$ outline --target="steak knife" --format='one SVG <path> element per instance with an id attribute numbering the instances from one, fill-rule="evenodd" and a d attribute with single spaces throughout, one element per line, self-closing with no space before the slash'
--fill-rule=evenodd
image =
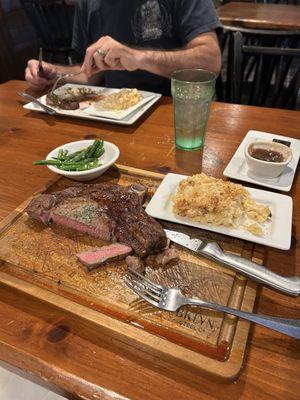
<path id="1" fill-rule="evenodd" d="M 45 105 L 39 101 L 39 100 L 32 96 L 24 92 L 18 92 L 18 96 L 19 95 L 32 102 L 39 105 L 46 113 L 50 115 L 54 115 L 58 113 L 53 109 Z"/>
<path id="2" fill-rule="evenodd" d="M 286 277 L 279 275 L 260 265 L 252 261 L 237 255 L 223 251 L 221 247 L 215 242 L 210 242 L 200 239 L 191 237 L 187 234 L 169 229 L 164 229 L 167 236 L 171 241 L 193 252 L 218 262 L 243 275 L 264 285 L 288 295 L 295 296 L 300 296 L 300 277 Z"/>

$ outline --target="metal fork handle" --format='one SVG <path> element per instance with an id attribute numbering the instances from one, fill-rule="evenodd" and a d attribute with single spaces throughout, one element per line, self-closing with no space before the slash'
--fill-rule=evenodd
<path id="1" fill-rule="evenodd" d="M 198 250 L 199 253 L 219 262 L 237 272 L 238 272 L 247 277 L 281 292 L 293 296 L 300 296 L 300 277 L 286 277 L 279 275 L 256 263 L 242 257 L 223 251 L 221 247 L 215 242 L 208 242 L 203 248 Z"/>
<path id="2" fill-rule="evenodd" d="M 68 74 L 62 74 L 58 76 L 52 87 L 50 94 L 52 95 L 56 89 L 58 85 L 58 84 L 62 79 L 66 78 L 67 75 L 70 75 Z"/>
<path id="3" fill-rule="evenodd" d="M 59 75 L 54 83 L 50 93 L 53 94 L 57 87 L 59 82 L 63 79 L 72 78 L 76 76 L 81 74 L 83 72 L 79 71 L 81 72 L 73 73 L 69 73 L 61 74 Z"/>
<path id="4" fill-rule="evenodd" d="M 287 319 L 246 312 L 235 309 L 217 304 L 207 302 L 192 298 L 185 298 L 182 302 L 181 306 L 184 305 L 188 305 L 199 306 L 210 309 L 215 310 L 236 316 L 244 319 L 258 324 L 282 333 L 295 338 L 300 339 L 300 320 L 294 319 Z"/>
<path id="5" fill-rule="evenodd" d="M 37 104 L 43 109 L 50 115 L 55 115 L 56 113 L 57 112 L 53 109 L 45 105 L 39 101 L 39 100 L 32 96 L 24 92 L 18 92 L 19 95 L 23 97 L 32 102 Z"/>

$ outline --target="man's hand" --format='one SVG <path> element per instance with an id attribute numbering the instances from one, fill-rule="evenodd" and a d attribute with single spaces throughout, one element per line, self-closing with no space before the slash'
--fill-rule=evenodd
<path id="1" fill-rule="evenodd" d="M 180 69 L 198 68 L 208 70 L 219 74 L 221 66 L 221 55 L 217 37 L 214 31 L 199 34 L 199 35 L 192 39 L 185 47 L 174 50 L 156 50 L 136 49 L 128 47 L 107 36 L 101 38 L 87 49 L 85 58 L 82 67 L 82 71 L 89 77 L 100 71 L 111 70 L 121 70 L 134 71 L 138 69 L 147 71 L 162 76 L 169 78 L 174 71 Z"/>
<path id="2" fill-rule="evenodd" d="M 42 63 L 44 73 L 44 77 L 39 77 L 38 72 L 39 68 L 39 61 L 34 59 L 28 61 L 26 70 L 25 71 L 25 78 L 32 88 L 37 90 L 41 90 L 54 83 L 54 82 L 57 77 L 57 72 L 56 68 L 52 65 L 45 62 Z"/>
<path id="3" fill-rule="evenodd" d="M 121 70 L 134 71 L 140 68 L 140 62 L 142 54 L 142 50 L 137 50 L 126 46 L 108 36 L 104 36 L 92 45 L 87 48 L 85 58 L 82 67 L 82 71 L 84 71 L 88 77 L 101 71 L 110 70 Z"/>

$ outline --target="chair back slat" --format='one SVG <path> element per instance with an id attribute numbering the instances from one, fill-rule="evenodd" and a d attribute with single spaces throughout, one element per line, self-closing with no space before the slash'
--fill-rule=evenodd
<path id="1" fill-rule="evenodd" d="M 245 104 L 260 106 L 277 107 L 285 107 L 287 108 L 296 107 L 299 100 L 300 48 L 299 49 L 300 35 L 292 33 L 278 35 L 253 32 L 248 31 L 244 32 L 229 30 L 230 37 L 227 43 L 228 49 L 227 68 L 227 82 L 222 86 L 225 87 L 225 95 L 223 90 L 223 99 L 232 103 Z"/>

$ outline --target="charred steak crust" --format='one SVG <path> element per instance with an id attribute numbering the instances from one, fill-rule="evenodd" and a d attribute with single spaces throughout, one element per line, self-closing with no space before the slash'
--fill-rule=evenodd
<path id="1" fill-rule="evenodd" d="M 134 252 L 140 256 L 145 256 L 149 254 L 158 253 L 166 247 L 167 241 L 165 233 L 160 224 L 147 214 L 142 207 L 142 198 L 137 194 L 119 185 L 115 184 L 102 183 L 102 184 L 83 185 L 71 187 L 61 191 L 48 194 L 41 195 L 33 199 L 25 210 L 29 216 L 46 224 L 56 223 L 91 235 L 97 237 L 106 241 L 121 242 L 126 244 L 133 248 Z"/>

